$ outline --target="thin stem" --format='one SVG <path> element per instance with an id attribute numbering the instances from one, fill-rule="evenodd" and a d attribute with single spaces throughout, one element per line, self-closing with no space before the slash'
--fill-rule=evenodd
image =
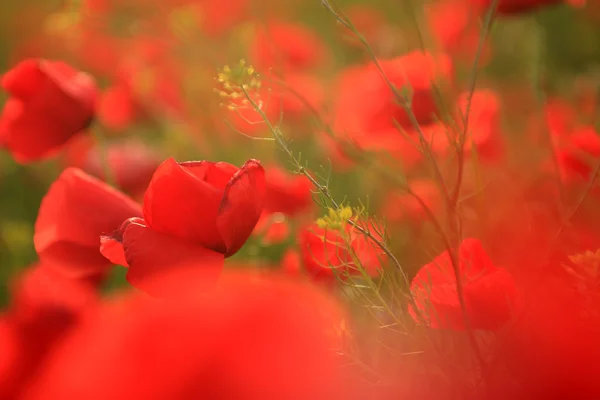
<path id="1" fill-rule="evenodd" d="M 476 88 L 476 84 L 478 76 L 480 58 L 483 52 L 483 48 L 492 26 L 494 16 L 499 0 L 492 0 L 492 1 L 486 13 L 484 21 L 479 37 L 478 43 L 470 76 L 470 81 L 468 87 L 468 92 L 465 110 L 465 114 L 460 113 L 463 118 L 463 129 L 460 135 L 457 148 L 458 163 L 457 172 L 457 180 L 451 198 L 451 203 L 456 207 L 460 193 L 463 177 L 464 161 L 464 147 L 468 133 L 470 113 L 471 115 L 472 98 Z"/>
<path id="2" fill-rule="evenodd" d="M 340 206 L 330 193 L 328 188 L 322 185 L 307 171 L 305 167 L 301 165 L 299 161 L 285 142 L 280 132 L 271 122 L 262 110 L 251 97 L 245 87 L 241 85 L 241 90 L 250 104 L 251 104 L 263 119 L 279 145 L 285 152 L 299 172 L 308 178 L 313 185 L 337 210 Z M 399 261 L 384 243 L 372 234 L 369 230 L 364 228 L 351 219 L 346 221 L 354 228 L 366 236 L 381 249 L 392 262 L 400 273 L 407 287 L 410 287 L 410 281 Z M 411 304 L 419 316 L 420 311 L 409 289 L 408 293 Z"/>
<path id="3" fill-rule="evenodd" d="M 329 6 L 328 8 L 338 19 L 344 20 L 344 25 L 350 29 L 356 36 L 364 47 L 388 87 L 389 87 L 399 104 L 408 116 L 409 121 L 417 133 L 426 156 L 432 168 L 437 182 L 443 194 L 448 212 L 450 215 L 452 237 L 456 237 L 457 245 L 453 246 L 447 236 L 443 235 L 444 240 L 450 257 L 455 276 L 457 292 L 463 318 L 470 343 L 476 357 L 484 369 L 486 364 L 474 334 L 466 306 L 464 297 L 462 277 L 460 275 L 460 266 L 457 254 L 458 245 L 460 240 L 459 233 L 459 225 L 456 219 L 457 217 L 455 208 L 452 203 L 450 194 L 446 185 L 438 164 L 435 160 L 431 147 L 428 144 L 424 133 L 413 111 L 410 103 L 398 90 L 390 80 L 366 39 L 358 31 L 349 19 L 343 15 L 342 11 L 334 11 L 327 1 Z"/>

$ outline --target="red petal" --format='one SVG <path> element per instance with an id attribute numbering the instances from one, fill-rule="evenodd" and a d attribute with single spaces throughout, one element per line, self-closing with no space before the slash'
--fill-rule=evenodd
<path id="1" fill-rule="evenodd" d="M 20 81 L 25 73 L 18 71 L 4 79 L 6 85 L 15 90 L 18 96 L 10 100 L 3 114 L 2 133 L 4 144 L 20 162 L 32 161 L 47 157 L 54 153 L 74 135 L 86 129 L 92 120 L 97 89 L 92 78 L 62 63 L 53 63 L 42 61 L 39 65 L 40 77 L 32 77 L 26 84 Z M 33 74 L 28 71 L 27 76 Z"/>
<path id="2" fill-rule="evenodd" d="M 55 181 L 42 201 L 35 227 L 34 243 L 37 252 L 43 262 L 56 268 L 69 275 L 79 277 L 97 273 L 99 269 L 104 269 L 108 263 L 99 250 L 100 236 L 112 233 L 116 229 L 128 218 L 141 215 L 140 207 L 133 200 L 102 182 L 75 168 L 68 168 Z"/>
<path id="3" fill-rule="evenodd" d="M 100 237 L 100 251 L 102 255 L 116 265 L 120 265 L 125 267 L 129 266 L 127 261 L 123 244 L 123 235 L 125 231 L 130 224 L 135 223 L 139 225 L 146 226 L 145 220 L 135 217 L 127 220 L 122 223 L 119 229 L 114 232 L 110 235 Z"/>
<path id="4" fill-rule="evenodd" d="M 493 330 L 501 328 L 504 325 L 514 316 L 519 306 L 520 299 L 518 291 L 512 276 L 504 269 L 498 268 L 497 270 L 481 278 L 474 282 L 467 284 L 464 289 L 466 306 L 468 310 L 472 325 L 476 329 L 482 329 Z"/>
<path id="5" fill-rule="evenodd" d="M 496 330 L 507 322 L 515 310 L 518 292 L 510 274 L 506 271 L 495 267 L 479 241 L 475 239 L 465 239 L 461 244 L 459 252 L 465 304 L 470 321 L 474 329 Z M 426 265 L 418 272 L 411 285 L 411 291 L 416 299 L 417 305 L 432 328 L 465 329 L 464 321 L 458 295 L 455 276 L 448 252 L 444 252 L 430 263 Z M 410 313 L 416 321 L 420 322 L 411 308 Z"/>
<path id="6" fill-rule="evenodd" d="M 122 129 L 126 128 L 133 122 L 137 115 L 137 106 L 133 97 L 132 91 L 126 84 L 117 84 L 105 90 L 98 103 L 97 110 L 97 114 L 100 121 L 105 125 L 113 129 Z"/>
<path id="7" fill-rule="evenodd" d="M 128 267 L 128 264 L 125 255 L 123 244 L 115 239 L 111 237 L 107 236 L 102 236 L 100 239 L 100 251 L 103 256 L 109 260 L 112 264 Z"/>
<path id="8" fill-rule="evenodd" d="M 151 301 L 134 293 L 103 304 L 94 318 L 87 318 L 49 357 L 39 375 L 34 376 L 23 399 L 47 400 L 84 398 L 88 400 L 173 399 L 342 399 L 365 396 L 349 396 L 348 385 L 353 386 L 341 372 L 339 356 L 330 349 L 340 346 L 339 328 L 345 316 L 342 307 L 332 298 L 310 285 L 293 283 L 273 276 L 258 276 L 253 273 L 226 273 L 219 289 L 207 296 L 183 301 Z"/>
<path id="9" fill-rule="evenodd" d="M 306 270 L 314 279 L 325 281 L 333 281 L 336 275 L 343 279 L 342 274 L 347 270 L 351 260 L 342 237 L 337 231 L 321 229 L 315 226 L 311 226 L 303 230 L 299 236 L 299 242 L 302 260 L 304 266 Z M 339 270 L 334 272 L 334 268 Z"/>
<path id="10" fill-rule="evenodd" d="M 466 280 L 470 281 L 479 277 L 485 274 L 491 273 L 497 270 L 492 261 L 485 251 L 480 241 L 476 239 L 468 238 L 462 241 L 459 251 L 460 265 L 460 270 L 464 275 Z"/>
<path id="11" fill-rule="evenodd" d="M 18 64 L 9 71 L 2 77 L 1 86 L 11 95 L 20 99 L 26 99 L 32 96 L 37 90 L 42 83 L 44 79 L 43 73 L 40 70 L 40 61 L 37 59 L 28 59 Z"/>
<path id="12" fill-rule="evenodd" d="M 205 176 L 208 163 L 188 163 L 180 165 L 173 158 L 169 158 L 158 167 L 146 192 L 144 200 L 144 218 L 150 228 L 159 232 L 224 253 L 226 250 L 216 225 L 217 214 L 222 196 L 222 191 L 214 187 L 198 176 Z"/>
<path id="13" fill-rule="evenodd" d="M 234 175 L 239 170 L 236 166 L 223 162 L 217 162 L 217 163 L 206 161 L 193 161 L 191 162 L 185 162 L 179 163 L 180 166 L 186 169 L 195 176 L 216 188 L 224 189 Z"/>
<path id="14" fill-rule="evenodd" d="M 244 165 L 233 177 L 226 189 L 219 210 L 217 221 L 218 230 L 226 246 L 225 256 L 228 257 L 236 253 L 243 245 L 251 234 L 261 215 L 265 200 L 265 178 L 264 169 L 257 160 L 249 160 Z"/>
<path id="15" fill-rule="evenodd" d="M 60 88 L 67 95 L 80 103 L 82 107 L 92 112 L 97 100 L 98 92 L 95 81 L 89 74 L 77 70 L 63 62 L 54 62 L 42 60 L 39 66 L 40 70 L 46 77 Z"/>
<path id="16" fill-rule="evenodd" d="M 152 296 L 159 297 L 170 297 L 183 294 L 196 293 L 213 288 L 223 267 L 224 258 L 222 254 L 203 247 L 191 245 L 155 231 L 139 223 L 132 222 L 125 229 L 123 235 L 123 244 L 126 259 L 129 265 L 127 280 L 134 286 Z"/>

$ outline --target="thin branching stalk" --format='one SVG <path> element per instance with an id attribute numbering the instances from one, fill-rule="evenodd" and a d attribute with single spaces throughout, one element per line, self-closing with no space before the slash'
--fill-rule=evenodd
<path id="1" fill-rule="evenodd" d="M 452 245 L 452 240 L 448 239 L 447 235 L 443 235 L 444 240 L 450 257 L 455 276 L 457 292 L 461 310 L 467 333 L 473 352 L 481 365 L 482 369 L 486 369 L 487 365 L 475 336 L 467 310 L 464 295 L 462 278 L 460 275 L 460 261 L 457 254 L 460 240 L 460 229 L 455 208 L 452 203 L 451 195 L 448 189 L 438 164 L 436 161 L 431 148 L 428 144 L 424 133 L 412 109 L 410 101 L 401 93 L 390 80 L 380 63 L 372 48 L 366 39 L 356 28 L 348 18 L 340 11 L 335 11 L 329 2 L 325 2 L 329 4 L 328 10 L 334 14 L 338 20 L 343 20 L 345 26 L 349 28 L 356 36 L 363 46 L 388 87 L 392 92 L 396 100 L 402 108 L 408 117 L 410 123 L 417 133 L 427 159 L 431 166 L 437 182 L 442 192 L 450 218 L 451 237 L 455 238 L 456 245 Z"/>
<path id="2" fill-rule="evenodd" d="M 456 183 L 452 193 L 451 204 L 456 208 L 460 194 L 463 176 L 464 162 L 464 147 L 469 131 L 469 121 L 471 112 L 472 100 L 476 87 L 478 75 L 480 59 L 483 52 L 483 48 L 492 26 L 494 17 L 499 0 L 492 0 L 487 10 L 482 28 L 479 36 L 478 43 L 470 75 L 467 98 L 464 115 L 460 112 L 463 119 L 463 128 L 460 134 L 457 146 L 457 163 L 458 161 Z"/>
<path id="3" fill-rule="evenodd" d="M 286 154 L 292 162 L 298 173 L 306 176 L 317 190 L 332 204 L 334 208 L 339 210 L 340 206 L 331 194 L 328 188 L 317 181 L 307 170 L 293 153 L 283 138 L 279 129 L 274 126 L 263 111 L 250 95 L 245 87 L 241 85 L 241 91 L 250 104 L 263 119 L 279 146 Z M 354 228 L 366 236 L 379 248 L 383 251 L 400 273 L 407 287 L 410 287 L 410 281 L 400 262 L 391 251 L 386 244 L 376 237 L 370 232 L 351 219 L 346 221 Z M 408 294 L 409 300 L 416 313 L 420 316 L 420 311 L 412 295 L 409 290 Z"/>

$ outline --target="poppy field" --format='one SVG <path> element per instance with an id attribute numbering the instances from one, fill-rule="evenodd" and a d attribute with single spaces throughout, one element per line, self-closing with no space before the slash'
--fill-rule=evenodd
<path id="1" fill-rule="evenodd" d="M 0 400 L 355 399 L 410 400 L 600 399 L 600 2 L 596 0 L 32 0 L 0 3 Z"/>

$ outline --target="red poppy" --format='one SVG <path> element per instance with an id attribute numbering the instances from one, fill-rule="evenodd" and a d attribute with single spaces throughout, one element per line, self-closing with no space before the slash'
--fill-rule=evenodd
<path id="1" fill-rule="evenodd" d="M 2 77 L 1 85 L 11 96 L 7 102 L 0 117 L 0 144 L 8 150 L 18 162 L 24 163 L 42 159 L 50 156 L 66 143 L 70 138 L 86 129 L 93 120 L 97 89 L 94 80 L 88 75 L 73 68 L 65 63 L 34 59 L 30 59 L 20 63 Z"/>
<path id="2" fill-rule="evenodd" d="M 211 36 L 221 35 L 228 32 L 237 24 L 244 19 L 247 15 L 250 2 L 247 0 L 233 0 L 225 2 L 217 0 L 205 0 L 198 2 L 188 0 L 187 2 L 193 4 L 197 9 L 197 16 L 199 20 L 200 29 L 207 34 Z"/>
<path id="3" fill-rule="evenodd" d="M 597 256 L 589 253 L 587 257 L 592 256 L 578 266 L 569 261 L 560 266 L 552 262 L 544 272 L 528 283 L 529 300 L 514 327 L 508 332 L 506 343 L 499 356 L 505 360 L 526 394 L 523 398 L 575 398 L 579 399 L 596 398 L 600 397 L 600 386 L 597 378 L 600 373 L 600 348 L 596 345 L 600 332 L 600 295 L 597 271 Z M 573 275 L 568 274 L 566 270 L 570 270 Z"/>
<path id="4" fill-rule="evenodd" d="M 97 110 L 99 120 L 106 126 L 115 130 L 123 130 L 133 124 L 140 116 L 143 112 L 142 108 L 138 103 L 135 95 L 130 85 L 121 80 L 117 82 L 103 92 L 99 99 Z"/>
<path id="5" fill-rule="evenodd" d="M 99 251 L 100 236 L 112 232 L 117 229 L 124 219 L 141 215 L 141 207 L 130 198 L 99 180 L 76 168 L 67 168 L 52 185 L 41 203 L 35 227 L 34 242 L 35 248 L 43 264 L 73 278 L 85 278 L 103 274 L 110 264 Z"/>
<path id="6" fill-rule="evenodd" d="M 457 115 L 455 119 L 458 123 L 458 128 L 462 131 L 464 128 L 463 118 L 467 116 L 467 108 L 468 106 L 468 120 L 467 139 L 464 146 L 465 153 L 469 154 L 474 146 L 480 159 L 488 161 L 494 161 L 503 155 L 504 144 L 500 127 L 500 100 L 498 96 L 494 91 L 486 89 L 475 90 L 471 95 L 467 92 L 461 93 L 457 100 Z"/>
<path id="7" fill-rule="evenodd" d="M 284 254 L 280 262 L 282 272 L 290 276 L 295 277 L 300 275 L 302 271 L 302 263 L 299 252 L 293 249 L 288 249 Z"/>
<path id="8" fill-rule="evenodd" d="M 141 141 L 133 140 L 110 144 L 105 151 L 96 145 L 91 137 L 81 137 L 81 139 L 69 143 L 65 161 L 66 165 L 80 168 L 86 172 L 105 181 L 105 162 L 116 182 L 115 183 L 121 190 L 134 196 L 140 195 L 144 193 L 153 175 L 161 160 L 156 153 L 146 146 Z"/>
<path id="9" fill-rule="evenodd" d="M 219 275 L 225 257 L 233 255 L 241 248 L 252 232 L 262 212 L 265 196 L 265 185 L 264 170 L 257 160 L 249 160 L 240 168 L 224 162 L 215 163 L 206 161 L 178 163 L 171 157 L 158 167 L 146 192 L 143 207 L 144 219 L 134 218 L 125 221 L 116 233 L 102 238 L 102 254 L 116 263 L 129 267 L 127 278 L 130 283 L 152 295 L 161 296 L 170 291 L 172 282 L 178 281 L 177 275 L 195 273 L 198 280 L 190 281 L 190 286 L 205 284 L 210 287 Z M 205 263 L 199 269 L 200 259 Z"/>
<path id="10" fill-rule="evenodd" d="M 326 283 L 331 283 L 335 278 L 346 279 L 350 273 L 354 275 L 361 274 L 355 263 L 348 247 L 349 245 L 363 267 L 370 275 L 377 275 L 380 266 L 379 251 L 372 241 L 371 241 L 348 225 L 346 238 L 339 231 L 324 229 L 313 225 L 304 229 L 300 234 L 298 240 L 302 262 L 305 270 L 312 279 Z"/>
<path id="11" fill-rule="evenodd" d="M 479 45 L 480 35 L 480 29 L 478 24 L 479 16 L 468 0 L 446 0 L 429 4 L 426 9 L 428 21 L 430 25 L 433 35 L 442 48 L 456 59 L 471 65 L 475 54 Z M 489 44 L 486 41 L 480 55 L 479 63 L 479 67 L 484 66 L 490 59 L 491 53 Z"/>
<path id="12" fill-rule="evenodd" d="M 130 41 L 124 44 L 128 52 L 112 70 L 111 75 L 113 79 L 111 86 L 103 92 L 98 101 L 97 109 L 98 117 L 102 123 L 111 128 L 118 131 L 126 128 L 135 123 L 148 119 L 150 114 L 158 110 L 163 113 L 182 115 L 184 108 L 180 87 L 181 71 L 180 65 L 171 58 L 173 50 L 171 43 L 167 40 L 160 40 L 153 37 L 137 36 Z"/>
<path id="13" fill-rule="evenodd" d="M 280 213 L 273 213 L 263 212 L 257 223 L 253 232 L 254 235 L 258 235 L 262 237 L 262 243 L 266 245 L 280 243 L 286 240 L 290 233 L 289 223 L 284 214 Z"/>
<path id="14" fill-rule="evenodd" d="M 293 216 L 310 208 L 313 204 L 312 195 L 311 191 L 313 187 L 309 179 L 303 175 L 293 175 L 277 167 L 273 166 L 266 169 L 266 188 L 265 211 L 272 213 L 279 212 L 289 216 Z"/>
<path id="15" fill-rule="evenodd" d="M 265 27 L 258 27 L 253 41 L 250 46 L 250 58 L 254 66 L 264 73 L 268 72 L 270 68 L 286 71 L 299 71 L 311 69 L 317 67 L 323 63 L 326 57 L 326 49 L 321 39 L 307 27 L 295 24 L 278 22 L 269 24 Z"/>
<path id="16" fill-rule="evenodd" d="M 413 164 L 421 156 L 412 143 L 398 130 L 399 126 L 418 141 L 411 118 L 399 104 L 394 94 L 376 66 L 370 63 L 368 66 L 353 67 L 345 71 L 340 78 L 334 110 L 334 119 L 333 128 L 336 133 L 348 137 L 361 148 L 375 150 L 388 150 L 409 164 Z M 446 54 L 436 56 L 416 51 L 394 59 L 381 61 L 380 63 L 388 79 L 399 91 L 404 92 L 405 88 L 410 88 L 412 112 L 419 124 L 429 124 L 422 126 L 424 130 L 429 129 L 438 130 L 437 124 L 433 123 L 437 109 L 432 87 L 432 83 L 449 78 L 452 70 L 452 62 Z"/>
<path id="17" fill-rule="evenodd" d="M 463 294 L 468 318 L 473 329 L 492 330 L 497 330 L 510 320 L 516 311 L 518 300 L 518 293 L 512 277 L 505 269 L 499 268 L 494 265 L 478 240 L 474 239 L 464 239 L 461 244 L 458 256 L 459 270 L 463 287 Z M 449 253 L 446 251 L 421 268 L 413 280 L 411 286 L 411 290 L 421 314 L 431 328 L 461 330 L 465 329 L 464 319 L 459 301 L 454 270 Z M 411 306 L 409 310 L 416 322 L 420 323 L 421 319 L 417 317 L 415 310 Z"/>
<path id="18" fill-rule="evenodd" d="M 563 133 L 571 130 L 576 127 L 576 124 L 578 117 L 576 110 L 569 104 L 562 99 L 555 98 L 547 101 L 545 105 L 545 121 L 550 132 L 559 133 Z"/>
<path id="19" fill-rule="evenodd" d="M 310 285 L 294 283 L 274 276 L 261 277 L 250 273 L 224 273 L 217 291 L 182 301 L 155 302 L 134 293 L 106 304 L 86 321 L 55 350 L 44 365 L 42 372 L 23 398 L 40 400 L 63 398 L 112 399 L 189 399 L 194 398 L 229 399 L 268 399 L 347 398 L 349 382 L 343 382 L 338 357 L 332 349 L 338 345 L 335 331 L 343 319 L 343 313 L 336 302 Z"/>
<path id="20" fill-rule="evenodd" d="M 573 130 L 570 132 L 552 132 L 552 137 L 562 179 L 567 182 L 587 181 L 592 173 L 594 161 L 600 157 L 600 136 L 592 126 L 585 126 Z"/>
<path id="21" fill-rule="evenodd" d="M 26 385 L 40 369 L 47 354 L 65 337 L 66 333 L 76 326 L 82 314 L 96 305 L 97 295 L 89 285 L 60 276 L 44 266 L 36 266 L 27 270 L 19 279 L 14 286 L 12 303 L 6 313 L 0 318 L 0 395 L 2 399 L 17 399 Z"/>

